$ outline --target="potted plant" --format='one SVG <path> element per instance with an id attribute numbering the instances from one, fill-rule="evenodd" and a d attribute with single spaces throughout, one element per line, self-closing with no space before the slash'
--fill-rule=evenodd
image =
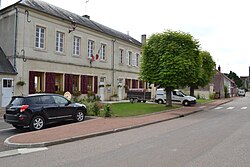
<path id="1" fill-rule="evenodd" d="M 118 101 L 118 94 L 114 93 L 116 94 L 113 94 L 111 97 L 110 95 L 110 100 L 113 101 Z"/>
<path id="2" fill-rule="evenodd" d="M 26 84 L 25 81 L 18 81 L 16 84 L 19 86 L 24 86 Z"/>

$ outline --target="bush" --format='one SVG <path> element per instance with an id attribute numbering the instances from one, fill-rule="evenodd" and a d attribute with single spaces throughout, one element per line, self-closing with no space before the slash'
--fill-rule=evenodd
<path id="1" fill-rule="evenodd" d="M 100 114 L 100 109 L 97 103 L 96 102 L 93 104 L 92 111 L 93 112 L 95 116 L 99 116 Z"/>
<path id="2" fill-rule="evenodd" d="M 215 92 L 209 95 L 209 99 L 215 99 L 216 97 L 216 93 Z"/>
<path id="3" fill-rule="evenodd" d="M 112 116 L 111 107 L 109 104 L 106 104 L 104 107 L 104 117 L 111 117 Z"/>

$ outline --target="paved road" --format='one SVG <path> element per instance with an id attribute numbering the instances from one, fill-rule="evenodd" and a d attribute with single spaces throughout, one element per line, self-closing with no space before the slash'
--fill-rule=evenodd
<path id="1" fill-rule="evenodd" d="M 39 166 L 44 167 L 63 166 L 68 167 L 72 166 L 76 167 L 83 166 L 97 167 L 100 166 L 111 166 L 122 167 L 126 166 L 145 167 L 164 167 L 168 166 L 173 167 L 192 167 L 196 166 L 213 167 L 222 167 L 226 166 L 239 167 L 248 167 L 250 163 L 250 144 L 249 140 L 250 136 L 250 105 L 249 103 L 250 97 L 248 96 L 223 105 L 212 110 L 198 113 L 182 118 L 127 131 L 117 133 L 65 144 L 48 147 L 48 150 L 34 153 L 18 155 L 20 156 L 1 158 L 0 160 L 1 166 L 11 167 L 14 166 Z"/>
<path id="2" fill-rule="evenodd" d="M 10 125 L 4 122 L 4 121 L 1 117 L 0 120 L 0 152 L 3 151 L 9 150 L 12 148 L 8 148 L 8 147 L 4 145 L 4 140 L 9 137 L 16 134 L 20 133 L 20 130 L 19 132 L 14 128 Z"/>

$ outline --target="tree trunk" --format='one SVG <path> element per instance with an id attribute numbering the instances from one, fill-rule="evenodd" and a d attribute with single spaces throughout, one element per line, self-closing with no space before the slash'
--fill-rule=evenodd
<path id="1" fill-rule="evenodd" d="M 190 86 L 190 96 L 194 96 L 194 91 L 196 89 L 192 86 Z"/>
<path id="2" fill-rule="evenodd" d="M 165 88 L 166 94 L 166 106 L 168 107 L 172 107 L 172 89 L 170 87 L 166 87 L 168 88 Z"/>

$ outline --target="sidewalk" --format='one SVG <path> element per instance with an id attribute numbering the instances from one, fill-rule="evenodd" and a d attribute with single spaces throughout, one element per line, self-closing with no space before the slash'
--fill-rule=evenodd
<path id="1" fill-rule="evenodd" d="M 42 130 L 38 131 L 34 131 L 20 134 L 12 136 L 5 140 L 5 145 L 12 147 L 19 148 L 30 147 L 42 147 L 47 146 L 84 139 L 88 138 L 117 132 L 144 126 L 161 122 L 178 118 L 201 111 L 211 109 L 217 106 L 228 102 L 233 100 L 233 98 L 229 99 L 224 99 L 216 100 L 213 102 L 201 105 L 197 105 L 192 107 L 184 107 L 170 111 L 152 114 L 144 116 L 131 117 L 125 118 L 99 118 L 78 123 L 74 123 L 70 124 Z"/>

